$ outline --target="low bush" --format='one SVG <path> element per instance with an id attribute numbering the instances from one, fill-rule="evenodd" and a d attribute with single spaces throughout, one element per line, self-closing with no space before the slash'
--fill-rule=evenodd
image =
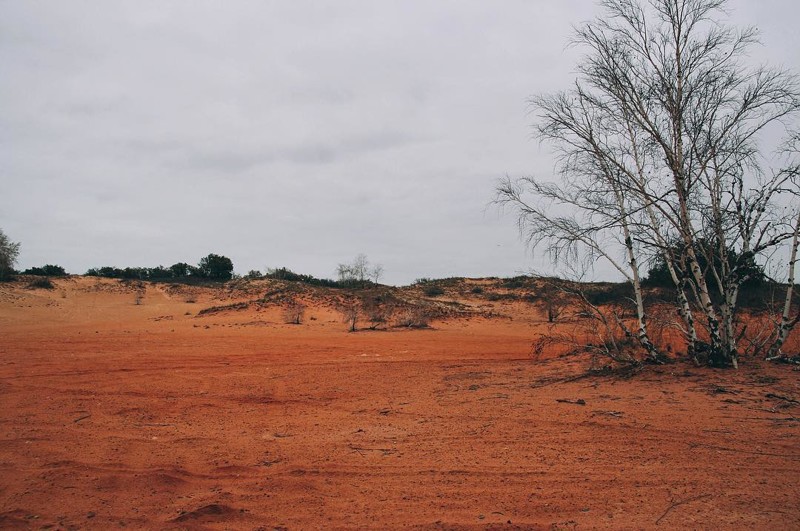
<path id="1" fill-rule="evenodd" d="M 586 289 L 585 295 L 591 304 L 597 306 L 609 304 L 620 304 L 627 305 L 633 300 L 635 295 L 632 284 L 626 281 L 622 283 L 605 283 L 593 285 Z"/>
<path id="2" fill-rule="evenodd" d="M 311 285 L 336 288 L 343 287 L 339 282 L 329 279 L 322 279 L 314 277 L 311 275 L 295 273 L 295 272 L 285 267 L 279 268 L 268 268 L 267 271 L 263 276 L 263 278 L 305 283 Z"/>
<path id="3" fill-rule="evenodd" d="M 420 328 L 425 328 L 429 327 L 431 319 L 431 315 L 428 309 L 417 307 L 409 308 L 398 314 L 395 324 L 397 327 Z"/>
<path id="4" fill-rule="evenodd" d="M 245 310 L 249 308 L 249 302 L 238 302 L 225 305 L 217 306 L 201 309 L 197 314 L 198 316 L 212 314 L 221 312 L 226 311 L 234 311 Z"/>
<path id="5" fill-rule="evenodd" d="M 426 296 L 433 297 L 441 296 L 445 293 L 443 289 L 436 285 L 426 286 L 423 290 L 423 292 Z"/>
<path id="6" fill-rule="evenodd" d="M 49 278 L 45 277 L 39 278 L 33 280 L 26 286 L 30 289 L 46 289 L 51 290 L 55 288 L 54 284 L 53 284 Z"/>

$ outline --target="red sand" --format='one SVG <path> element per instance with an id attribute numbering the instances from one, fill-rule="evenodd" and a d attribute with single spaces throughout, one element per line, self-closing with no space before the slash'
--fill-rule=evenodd
<path id="1" fill-rule="evenodd" d="M 68 277 L 56 281 L 56 290 L 26 290 L 23 283 L 0 285 L 0 529 L 269 529 L 372 528 L 523 529 L 650 528 L 679 529 L 800 528 L 800 421 L 800 372 L 747 358 L 739 371 L 698 368 L 682 363 L 647 369 L 631 378 L 582 376 L 586 364 L 555 359 L 532 361 L 530 339 L 544 326 L 536 312 L 519 304 L 493 302 L 495 311 L 513 317 L 458 319 L 434 323 L 434 329 L 348 332 L 336 313 L 322 307 L 310 307 L 303 325 L 282 324 L 279 308 L 238 310 L 197 317 L 199 309 L 243 299 L 241 294 L 197 288 L 178 290 L 148 284 L 142 304 L 135 304 L 133 290 L 116 281 Z"/>

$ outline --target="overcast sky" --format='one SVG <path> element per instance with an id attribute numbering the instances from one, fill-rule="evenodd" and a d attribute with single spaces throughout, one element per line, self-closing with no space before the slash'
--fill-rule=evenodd
<path id="1" fill-rule="evenodd" d="M 322 277 L 334 277 L 336 265 L 362 253 L 385 268 L 384 282 L 403 285 L 419 277 L 506 276 L 544 266 L 520 243 L 513 218 L 488 207 L 497 179 L 506 175 L 548 177 L 553 171 L 553 156 L 533 138 L 527 101 L 532 95 L 568 88 L 580 51 L 565 48 L 572 26 L 596 14 L 595 0 L 212 1 L 0 1 L 0 226 L 12 240 L 22 242 L 19 268 L 55 263 L 76 274 L 95 266 L 167 266 L 180 261 L 194 263 L 211 251 L 231 258 L 238 273 L 281 266 Z M 764 45 L 751 56 L 800 71 L 800 3 L 795 0 L 732 1 L 733 23 L 758 25 Z"/>

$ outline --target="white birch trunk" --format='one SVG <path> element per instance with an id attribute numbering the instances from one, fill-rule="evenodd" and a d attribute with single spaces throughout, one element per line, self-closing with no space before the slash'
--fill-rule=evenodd
<path id="1" fill-rule="evenodd" d="M 781 349 L 793 327 L 798 321 L 800 314 L 795 318 L 791 318 L 791 308 L 794 291 L 795 277 L 795 268 L 797 261 L 797 253 L 800 242 L 800 213 L 798 213 L 792 243 L 787 283 L 787 290 L 780 322 L 777 328 L 775 341 L 771 345 L 767 355 L 768 360 L 780 358 L 783 354 Z"/>

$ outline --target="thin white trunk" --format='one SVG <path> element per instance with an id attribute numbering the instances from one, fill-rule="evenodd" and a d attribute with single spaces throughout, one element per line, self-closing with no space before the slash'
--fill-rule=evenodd
<path id="1" fill-rule="evenodd" d="M 644 203 L 653 233 L 659 246 L 663 247 L 665 254 L 664 259 L 671 277 L 678 293 L 678 312 L 686 326 L 683 330 L 688 344 L 687 349 L 690 354 L 694 352 L 698 339 L 693 315 L 681 281 L 677 274 L 669 248 L 669 244 L 659 230 L 659 224 L 657 216 L 654 210 L 654 205 L 646 186 L 646 174 L 639 150 L 639 143 L 628 112 L 624 111 L 626 129 L 632 146 L 632 153 L 636 166 L 636 173 L 630 175 L 638 190 Z M 645 316 L 638 270 L 632 250 L 632 246 L 628 246 L 632 269 L 635 273 L 634 278 L 634 287 L 637 299 L 637 316 Z M 652 345 L 647 334 L 646 319 L 641 318 L 639 324 L 641 335 Z M 628 243 L 629 234 L 625 234 Z"/>
<path id="2" fill-rule="evenodd" d="M 781 357 L 783 354 L 781 349 L 793 327 L 798 321 L 800 314 L 794 318 L 791 318 L 791 309 L 794 290 L 795 278 L 795 268 L 797 261 L 797 253 L 800 242 L 800 213 L 799 211 L 793 235 L 787 283 L 787 288 L 781 320 L 777 328 L 776 337 L 767 354 L 767 359 L 775 359 Z"/>
<path id="3" fill-rule="evenodd" d="M 628 261 L 631 271 L 631 281 L 634 290 L 637 316 L 637 338 L 639 342 L 646 351 L 650 359 L 656 361 L 659 357 L 659 353 L 657 349 L 650 339 L 647 328 L 647 318 L 645 312 L 641 282 L 638 263 L 628 222 L 628 216 L 623 194 L 619 187 L 614 182 L 614 189 L 617 201 L 621 214 L 621 222 L 626 250 L 628 257 Z"/>

